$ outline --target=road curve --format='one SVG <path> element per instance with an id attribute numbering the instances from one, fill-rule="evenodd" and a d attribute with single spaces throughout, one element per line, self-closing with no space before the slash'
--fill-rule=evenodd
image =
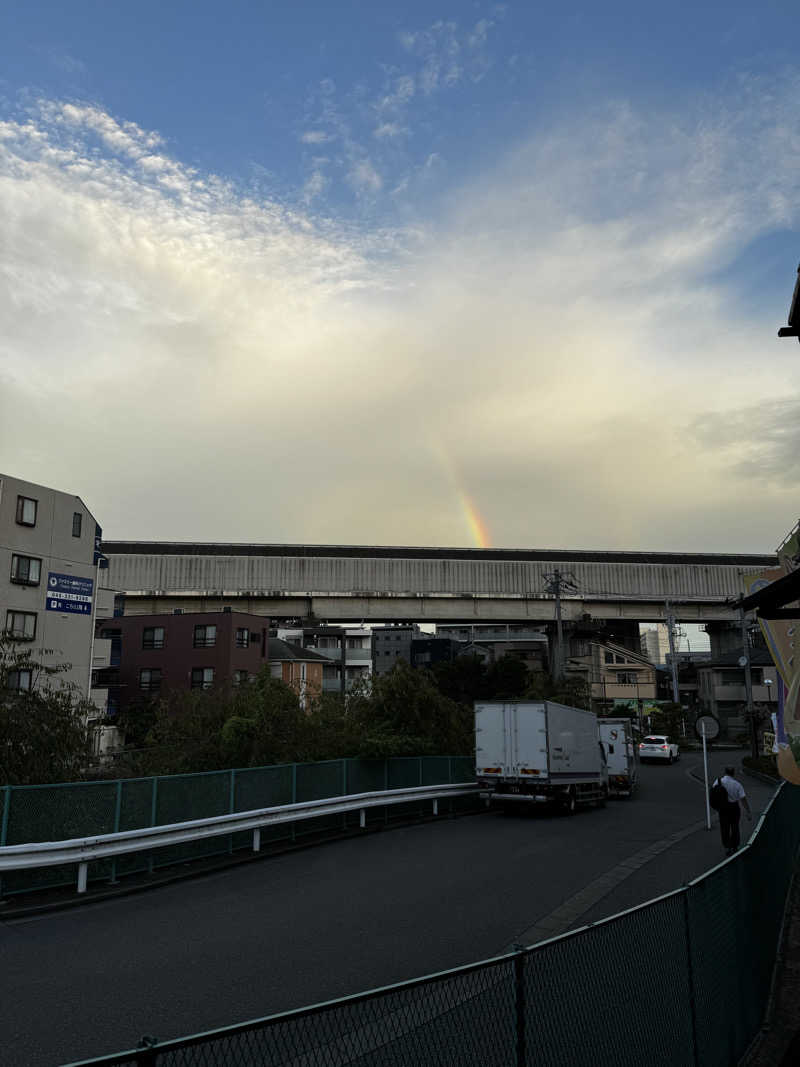
<path id="1" fill-rule="evenodd" d="M 701 762 L 691 754 L 673 766 L 643 766 L 638 796 L 567 817 L 547 814 L 475 816 L 398 829 L 275 857 L 192 880 L 59 913 L 0 923 L 2 1063 L 41 1067 L 133 1046 L 145 1032 L 162 1040 L 363 990 L 490 956 L 547 929 L 548 916 L 568 915 L 573 926 L 582 919 L 581 900 L 592 920 L 638 901 L 630 896 L 677 887 L 686 877 L 687 862 L 695 874 L 720 859 L 717 836 L 689 830 L 703 817 L 703 787 L 687 773 Z M 771 792 L 768 786 L 746 781 L 755 811 L 762 809 Z M 635 856 L 647 864 L 648 878 L 636 880 Z M 678 842 L 695 842 L 691 858 Z"/>

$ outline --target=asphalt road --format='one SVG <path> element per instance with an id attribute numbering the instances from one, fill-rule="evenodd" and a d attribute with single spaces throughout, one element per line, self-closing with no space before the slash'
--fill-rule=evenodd
<path id="1" fill-rule="evenodd" d="M 700 757 L 686 754 L 675 766 L 643 766 L 637 796 L 567 818 L 540 811 L 527 815 L 467 817 L 384 832 L 276 857 L 140 894 L 28 919 L 0 923 L 0 1064 L 40 1067 L 131 1047 L 147 1032 L 163 1040 L 411 978 L 498 954 L 591 882 L 648 846 L 694 825 L 704 815 L 703 788 L 688 772 L 702 766 Z M 672 847 L 658 855 L 658 877 L 669 889 L 682 883 L 683 869 L 669 885 Z M 766 804 L 771 788 L 744 780 L 756 813 Z M 716 835 L 707 835 L 702 847 L 710 866 L 722 857 Z M 614 891 L 603 901 L 605 915 L 614 910 Z M 724 760 L 715 756 L 711 764 L 715 772 Z"/>

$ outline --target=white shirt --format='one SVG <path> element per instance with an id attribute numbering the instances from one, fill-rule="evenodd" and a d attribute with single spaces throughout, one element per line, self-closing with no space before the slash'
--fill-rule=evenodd
<path id="1" fill-rule="evenodd" d="M 737 802 L 746 796 L 743 786 L 734 778 L 724 775 L 719 780 L 726 790 L 730 802 Z"/>

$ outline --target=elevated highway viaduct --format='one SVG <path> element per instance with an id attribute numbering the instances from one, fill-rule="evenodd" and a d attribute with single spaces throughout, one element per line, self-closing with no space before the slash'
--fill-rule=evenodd
<path id="1" fill-rule="evenodd" d="M 775 554 L 716 554 L 655 552 L 240 544 L 111 541 L 102 543 L 109 565 L 107 584 L 126 595 L 126 614 L 220 610 L 224 607 L 274 617 L 315 618 L 334 622 L 451 621 L 545 622 L 553 620 L 553 597 L 547 592 L 548 578 L 557 570 L 572 577 L 576 590 L 563 598 L 564 620 L 607 619 L 652 622 L 663 620 L 668 600 L 677 619 L 688 623 L 734 620 L 736 611 L 726 602 L 742 593 L 741 575 L 776 566 Z"/>

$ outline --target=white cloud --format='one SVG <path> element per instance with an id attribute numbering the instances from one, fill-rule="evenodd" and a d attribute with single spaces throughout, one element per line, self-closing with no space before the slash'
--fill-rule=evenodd
<path id="1" fill-rule="evenodd" d="M 111 537 L 464 544 L 469 536 L 441 454 L 454 461 L 499 544 L 740 549 L 768 548 L 796 515 L 796 477 L 780 473 L 794 461 L 800 377 L 796 346 L 775 340 L 776 312 L 745 316 L 720 271 L 749 243 L 778 227 L 798 224 L 800 140 L 796 82 L 746 82 L 719 103 L 703 101 L 693 119 L 603 105 L 532 139 L 468 184 L 450 189 L 447 217 L 397 233 L 341 224 L 311 210 L 326 177 L 316 162 L 294 208 L 246 195 L 215 175 L 194 173 L 172 157 L 159 136 L 85 105 L 47 103 L 28 118 L 0 126 L 0 445 L 6 470 L 81 493 Z M 359 195 L 374 195 L 383 178 L 366 155 L 348 163 Z M 785 314 L 795 264 L 790 264 L 780 314 Z"/>
<path id="2" fill-rule="evenodd" d="M 331 140 L 331 135 L 321 130 L 309 130 L 301 134 L 300 139 L 303 143 L 312 145 L 324 143 Z"/>
<path id="3" fill-rule="evenodd" d="M 379 139 L 389 139 L 396 138 L 402 135 L 406 132 L 400 124 L 395 122 L 382 122 L 373 131 L 373 136 Z"/>
<path id="4" fill-rule="evenodd" d="M 356 161 L 350 169 L 348 177 L 353 188 L 359 193 L 374 194 L 382 189 L 383 182 L 381 177 L 369 159 L 364 158 Z"/>

